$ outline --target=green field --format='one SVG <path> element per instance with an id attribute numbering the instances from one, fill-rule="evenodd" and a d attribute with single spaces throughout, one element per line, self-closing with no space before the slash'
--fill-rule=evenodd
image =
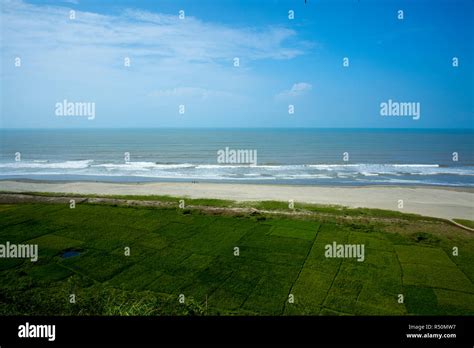
<path id="1" fill-rule="evenodd" d="M 454 221 L 469 228 L 474 229 L 474 221 L 461 219 L 454 219 Z"/>
<path id="2" fill-rule="evenodd" d="M 269 213 L 212 213 L 197 209 L 180 209 L 173 207 L 133 207 L 98 204 L 78 204 L 74 210 L 67 204 L 0 204 L 0 243 L 39 244 L 39 260 L 0 259 L 0 315 L 328 315 L 474 315 L 474 234 L 441 220 L 381 211 L 307 207 L 310 215 L 292 216 Z M 325 245 L 335 242 L 339 244 L 365 244 L 365 262 L 347 258 L 325 258 Z M 285 208 L 284 204 L 261 202 L 259 209 Z M 78 257 L 62 258 L 62 252 L 70 250 L 79 251 Z M 69 303 L 70 294 L 76 294 L 76 303 Z M 458 247 L 458 256 L 453 256 L 453 247 Z M 239 256 L 234 255 L 234 247 L 239 247 Z M 179 294 L 184 294 L 184 303 L 179 302 Z M 130 248 L 130 256 L 125 255 L 124 248 Z M 294 298 L 293 304 L 288 301 L 290 293 Z M 404 299 L 402 303 L 397 302 L 401 293 Z"/>

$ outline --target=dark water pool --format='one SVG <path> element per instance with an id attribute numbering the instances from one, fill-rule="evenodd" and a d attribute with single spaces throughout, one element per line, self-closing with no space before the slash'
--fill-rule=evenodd
<path id="1" fill-rule="evenodd" d="M 62 253 L 61 257 L 64 258 L 68 258 L 80 255 L 80 252 L 78 251 L 72 250 L 68 250 L 70 251 L 66 251 Z"/>

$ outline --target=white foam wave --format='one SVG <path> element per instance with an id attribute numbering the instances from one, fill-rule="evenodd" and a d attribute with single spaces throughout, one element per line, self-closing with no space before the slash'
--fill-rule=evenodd
<path id="1" fill-rule="evenodd" d="M 153 162 L 128 162 L 124 163 L 113 163 L 97 164 L 92 167 L 105 168 L 111 170 L 123 170 L 127 171 L 134 170 L 141 170 L 164 169 L 175 169 L 190 168 L 194 168 L 196 165 L 186 163 L 184 164 L 157 164 Z"/>
<path id="2" fill-rule="evenodd" d="M 474 166 L 443 167 L 437 164 L 319 164 L 256 165 L 206 164 L 178 163 L 157 163 L 149 161 L 145 161 L 122 163 L 97 163 L 92 160 L 84 160 L 53 162 L 42 160 L 34 160 L 32 161 L 8 162 L 0 163 L 0 175 L 18 175 L 22 176 L 35 175 L 74 175 L 126 177 L 142 177 L 162 179 L 226 180 L 330 180 L 347 182 L 354 181 L 360 182 L 419 183 L 427 183 L 434 181 L 458 182 L 453 176 L 459 177 L 459 181 L 468 183 L 472 181 L 471 177 L 474 176 Z M 440 179 L 444 176 L 450 176 L 449 180 Z M 399 181 L 386 181 L 390 179 Z"/>
<path id="3" fill-rule="evenodd" d="M 25 169 L 31 168 L 34 169 L 77 169 L 88 168 L 93 162 L 93 160 L 80 160 L 76 161 L 52 162 L 44 161 L 46 162 L 40 161 L 42 162 L 32 161 L 20 161 L 16 162 L 0 163 L 0 168 Z"/>

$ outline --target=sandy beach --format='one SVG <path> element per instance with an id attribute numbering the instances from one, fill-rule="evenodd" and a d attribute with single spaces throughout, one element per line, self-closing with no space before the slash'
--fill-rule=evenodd
<path id="1" fill-rule="evenodd" d="M 392 187 L 386 186 L 350 187 L 302 186 L 201 183 L 116 183 L 94 182 L 36 182 L 14 181 L 0 181 L 0 190 L 10 192 L 41 192 L 87 194 L 108 195 L 167 195 L 186 198 L 211 198 L 241 201 L 259 201 L 268 200 L 285 201 L 294 200 L 296 205 L 300 202 L 330 205 L 340 205 L 350 207 L 378 208 L 418 214 L 426 216 L 450 219 L 457 218 L 474 220 L 474 193 L 472 189 L 435 187 Z M 399 200 L 403 200 L 403 209 L 398 208 Z"/>

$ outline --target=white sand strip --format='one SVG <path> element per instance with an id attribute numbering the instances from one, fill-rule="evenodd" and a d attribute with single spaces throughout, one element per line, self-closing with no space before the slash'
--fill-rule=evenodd
<path id="1" fill-rule="evenodd" d="M 70 182 L 66 183 L 40 182 L 0 181 L 0 190 L 14 192 L 44 192 L 113 195 L 167 195 L 179 197 L 227 199 L 241 201 L 255 201 L 270 200 L 283 201 L 294 200 L 296 205 L 300 202 L 334 205 L 385 209 L 450 219 L 457 218 L 474 220 L 474 193 L 472 189 L 456 189 L 437 187 L 340 187 L 273 185 L 198 183 L 112 183 L 90 182 Z M 398 209 L 398 200 L 403 200 L 403 209 Z"/>

